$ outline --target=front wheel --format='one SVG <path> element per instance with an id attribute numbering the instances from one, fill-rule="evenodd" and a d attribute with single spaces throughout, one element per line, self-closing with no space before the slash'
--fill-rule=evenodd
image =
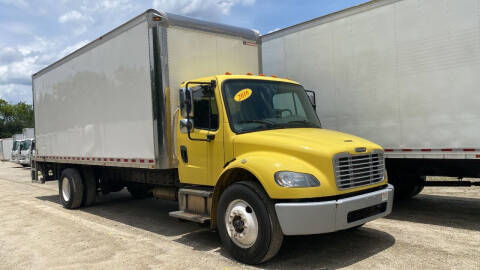
<path id="1" fill-rule="evenodd" d="M 273 204 L 259 184 L 252 182 L 239 182 L 232 185 L 225 190 L 220 198 L 217 210 L 217 228 L 223 245 L 232 256 L 239 261 L 249 264 L 256 264 L 264 262 L 275 256 L 279 250 L 283 241 L 283 234 L 280 227 Z"/>

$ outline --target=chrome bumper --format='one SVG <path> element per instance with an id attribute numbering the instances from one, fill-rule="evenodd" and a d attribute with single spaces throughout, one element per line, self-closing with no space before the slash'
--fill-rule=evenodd
<path id="1" fill-rule="evenodd" d="M 376 191 L 364 194 L 343 199 L 320 202 L 290 203 L 276 203 L 275 207 L 282 231 L 286 235 L 302 235 L 326 233 L 347 229 L 385 216 L 391 213 L 393 200 L 393 186 L 389 184 L 386 188 Z"/>

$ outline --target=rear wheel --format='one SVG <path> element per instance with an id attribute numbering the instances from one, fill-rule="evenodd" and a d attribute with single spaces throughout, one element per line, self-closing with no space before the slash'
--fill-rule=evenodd
<path id="1" fill-rule="evenodd" d="M 74 209 L 80 207 L 82 203 L 84 188 L 80 174 L 77 169 L 69 168 L 64 170 L 63 169 L 61 176 L 59 180 L 59 190 L 61 202 L 64 208 L 70 209 Z"/>
<path id="2" fill-rule="evenodd" d="M 239 182 L 232 185 L 225 190 L 220 198 L 217 210 L 217 228 L 222 242 L 227 251 L 237 260 L 249 264 L 256 264 L 264 262 L 275 256 L 279 250 L 283 241 L 283 237 L 273 204 L 259 184 L 252 182 Z"/>

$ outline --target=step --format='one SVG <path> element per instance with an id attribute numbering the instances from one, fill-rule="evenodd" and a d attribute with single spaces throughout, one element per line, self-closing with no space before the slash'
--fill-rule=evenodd
<path id="1" fill-rule="evenodd" d="M 192 195 L 200 197 L 209 198 L 213 194 L 213 190 L 196 189 L 186 188 L 181 188 L 179 191 L 179 195 L 183 194 L 188 195 Z"/>
<path id="2" fill-rule="evenodd" d="M 209 216 L 207 216 L 194 213 L 187 212 L 182 210 L 179 211 L 177 211 L 169 212 L 169 216 L 180 219 L 191 221 L 199 223 L 204 223 L 211 220 Z"/>

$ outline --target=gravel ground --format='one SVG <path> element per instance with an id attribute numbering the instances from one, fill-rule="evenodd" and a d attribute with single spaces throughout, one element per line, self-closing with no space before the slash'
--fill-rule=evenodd
<path id="1" fill-rule="evenodd" d="M 175 203 L 152 199 L 132 200 L 126 191 L 102 196 L 94 206 L 76 210 L 66 210 L 59 203 L 57 182 L 42 184 L 31 183 L 29 170 L 8 162 L 0 162 L 0 269 L 158 269 L 233 269 L 254 268 L 235 262 L 221 248 L 217 235 L 206 228 L 196 224 L 176 220 L 168 217 L 168 212 L 177 208 Z M 393 213 L 388 217 L 368 223 L 363 227 L 354 231 L 311 236 L 287 237 L 279 254 L 273 260 L 257 267 L 268 269 L 334 269 L 339 268 L 364 269 L 480 269 L 480 188 L 427 187 L 417 198 L 394 206 Z"/>

